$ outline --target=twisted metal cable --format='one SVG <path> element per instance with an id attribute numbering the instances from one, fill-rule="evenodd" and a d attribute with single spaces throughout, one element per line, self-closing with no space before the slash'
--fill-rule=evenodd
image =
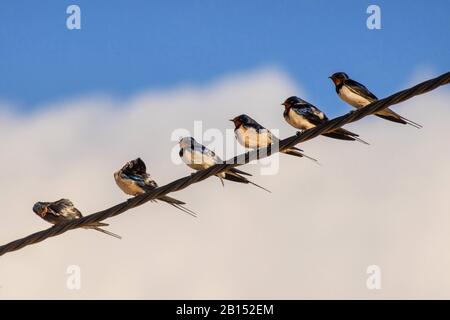
<path id="1" fill-rule="evenodd" d="M 112 207 L 72 221 L 55 225 L 49 228 L 32 234 L 4 245 L 0 246 L 0 256 L 12 251 L 18 250 L 29 245 L 40 242 L 48 238 L 59 235 L 67 231 L 89 225 L 94 222 L 98 222 L 123 213 L 131 209 L 139 206 L 151 200 L 156 199 L 169 193 L 181 190 L 192 184 L 202 181 L 212 176 L 234 167 L 245 164 L 251 161 L 269 156 L 274 153 L 284 150 L 306 141 L 314 138 L 322 134 L 339 128 L 346 124 L 357 121 L 367 116 L 389 107 L 389 106 L 403 102 L 417 95 L 424 94 L 441 86 L 450 83 L 450 71 L 438 77 L 428 80 L 408 89 L 395 93 L 388 97 L 374 102 L 363 108 L 350 112 L 311 129 L 306 130 L 296 135 L 280 140 L 278 148 L 273 150 L 269 147 L 251 151 L 228 160 L 222 164 L 218 164 L 179 179 L 141 195 L 131 198 L 126 201 Z"/>

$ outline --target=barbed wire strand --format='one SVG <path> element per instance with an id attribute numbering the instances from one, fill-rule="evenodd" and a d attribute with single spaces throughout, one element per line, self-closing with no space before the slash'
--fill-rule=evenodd
<path id="1" fill-rule="evenodd" d="M 48 238 L 62 234 L 70 230 L 86 226 L 94 222 L 98 222 L 123 213 L 131 209 L 142 205 L 151 200 L 156 199 L 169 193 L 181 190 L 193 184 L 204 180 L 212 176 L 237 166 L 245 164 L 254 160 L 266 157 L 277 152 L 294 146 L 298 144 L 312 139 L 326 132 L 332 131 L 345 125 L 359 120 L 367 116 L 389 107 L 407 100 L 415 96 L 426 93 L 450 82 L 450 71 L 438 77 L 425 81 L 410 88 L 396 93 L 386 98 L 373 102 L 365 107 L 333 119 L 325 123 L 282 140 L 280 140 L 278 148 L 272 151 L 270 147 L 251 151 L 228 160 L 222 164 L 218 164 L 184 177 L 140 195 L 107 209 L 88 215 L 76 220 L 55 225 L 47 229 L 32 234 L 4 245 L 0 246 L 0 256 L 12 251 L 18 250 L 32 244 L 38 243 Z"/>

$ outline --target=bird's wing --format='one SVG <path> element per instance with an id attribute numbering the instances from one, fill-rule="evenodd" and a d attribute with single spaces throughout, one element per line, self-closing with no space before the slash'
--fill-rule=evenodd
<path id="1" fill-rule="evenodd" d="M 78 218 L 82 217 L 82 215 L 80 211 L 76 208 L 75 208 L 73 204 L 70 200 L 66 199 L 61 199 L 59 200 L 54 202 L 48 205 L 48 212 L 55 216 L 61 216 L 67 218 Z"/>
<path id="2" fill-rule="evenodd" d="M 139 186 L 146 191 L 149 191 L 159 186 L 157 184 L 153 179 L 152 180 L 148 174 L 142 175 L 132 174 L 130 175 L 122 175 L 123 178 L 129 179 L 136 183 Z"/>
<path id="3" fill-rule="evenodd" d="M 190 166 L 194 165 L 200 167 L 207 168 L 223 161 L 212 151 L 200 145 L 201 146 L 195 146 L 192 148 L 185 148 L 180 152 L 180 156 L 182 157 L 184 162 Z"/>
<path id="4" fill-rule="evenodd" d="M 64 207 L 74 207 L 74 204 L 68 199 L 61 199 L 59 200 L 54 202 L 50 204 L 50 207 L 54 207 L 60 209 L 62 209 Z"/>
<path id="5" fill-rule="evenodd" d="M 324 113 L 317 108 L 311 105 L 310 105 L 306 107 L 295 107 L 297 106 L 292 107 L 292 110 L 299 115 L 303 117 L 308 121 L 316 126 L 328 121 L 328 119 Z"/>
<path id="6" fill-rule="evenodd" d="M 203 167 L 204 168 L 209 167 L 218 163 L 224 162 L 211 150 L 199 143 L 195 142 L 188 147 L 181 148 L 179 154 L 180 156 L 187 165 L 191 167 L 195 166 L 197 171 L 199 167 Z"/>
<path id="7" fill-rule="evenodd" d="M 249 122 L 244 124 L 244 126 L 250 128 L 254 128 L 254 129 L 259 131 L 267 129 L 261 125 L 257 122 L 255 120 L 251 119 Z"/>
<path id="8" fill-rule="evenodd" d="M 201 147 L 201 151 L 199 150 L 193 150 L 195 151 L 199 151 L 202 153 L 205 160 L 205 161 L 209 162 L 213 162 L 213 164 L 221 163 L 223 162 L 221 158 L 215 154 L 215 152 L 202 145 Z"/>
<path id="9" fill-rule="evenodd" d="M 374 101 L 379 99 L 362 84 L 354 80 L 350 79 L 349 79 L 344 82 L 344 85 L 348 87 L 350 90 L 359 95 L 365 98 L 370 101 Z"/>

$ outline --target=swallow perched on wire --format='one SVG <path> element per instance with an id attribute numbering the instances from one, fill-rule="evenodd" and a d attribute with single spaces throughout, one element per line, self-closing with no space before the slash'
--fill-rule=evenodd
<path id="1" fill-rule="evenodd" d="M 214 165 L 223 163 L 223 160 L 211 150 L 199 143 L 192 137 L 185 137 L 179 140 L 180 149 L 179 154 L 184 163 L 194 170 L 201 170 L 206 169 Z M 254 183 L 242 175 L 251 176 L 250 174 L 235 168 L 231 168 L 216 175 L 221 181 L 223 186 L 224 184 L 223 180 L 227 180 L 240 183 L 251 184 L 268 192 L 271 192 L 265 188 Z"/>
<path id="2" fill-rule="evenodd" d="M 338 72 L 328 77 L 333 81 L 337 93 L 341 99 L 357 109 L 361 108 L 379 99 L 363 85 L 355 80 L 350 79 L 346 73 L 342 72 Z M 410 125 L 417 128 L 422 128 L 421 125 L 403 117 L 392 110 L 387 108 L 375 113 L 376 116 L 393 122 Z"/>
<path id="3" fill-rule="evenodd" d="M 154 179 L 146 172 L 146 166 L 144 162 L 141 158 L 137 158 L 128 162 L 118 171 L 114 173 L 114 176 L 116 183 L 123 192 L 129 195 L 136 196 L 152 190 L 158 187 L 158 185 Z M 183 206 L 187 203 L 165 195 L 151 201 L 159 200 L 165 202 L 186 213 L 195 217 L 198 214 Z"/>
<path id="4" fill-rule="evenodd" d="M 298 129 L 303 130 L 311 129 L 321 124 L 325 123 L 329 120 L 325 113 L 310 103 L 296 96 L 291 96 L 285 100 L 282 104 L 285 108 L 283 115 L 286 121 L 292 126 Z M 327 137 L 341 140 L 356 141 L 366 144 L 369 144 L 358 137 L 359 135 L 342 128 L 339 128 L 331 132 L 323 133 L 322 135 Z"/>
<path id="5" fill-rule="evenodd" d="M 64 222 L 66 222 L 82 218 L 83 217 L 81 213 L 78 209 L 74 207 L 73 203 L 67 199 L 61 199 L 54 202 L 38 202 L 34 204 L 33 209 L 35 213 L 46 221 L 50 223 L 55 225 Z M 88 229 L 93 229 L 111 236 L 121 239 L 122 238 L 118 235 L 108 231 L 101 228 L 99 228 L 110 225 L 105 223 L 99 222 L 94 222 L 89 225 L 82 227 Z"/>
<path id="6" fill-rule="evenodd" d="M 274 143 L 277 143 L 279 146 L 279 139 L 275 136 L 267 129 L 261 125 L 249 116 L 245 114 L 242 114 L 230 120 L 234 123 L 235 127 L 234 131 L 237 141 L 243 146 L 247 148 L 253 149 L 264 148 L 269 146 Z M 281 152 L 290 155 L 300 157 L 304 157 L 316 162 L 317 160 L 302 153 L 304 151 L 295 147 L 293 147 L 286 150 L 280 151 Z"/>

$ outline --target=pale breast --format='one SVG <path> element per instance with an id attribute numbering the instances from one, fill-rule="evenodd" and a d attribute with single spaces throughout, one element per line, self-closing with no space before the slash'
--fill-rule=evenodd
<path id="1" fill-rule="evenodd" d="M 295 112 L 294 110 L 290 109 L 289 112 L 289 117 L 286 117 L 287 122 L 294 127 L 301 130 L 306 130 L 315 127 L 315 125 L 311 123 L 306 119 L 302 116 Z"/>
<path id="2" fill-rule="evenodd" d="M 130 179 L 125 179 L 119 176 L 120 175 L 115 175 L 115 180 L 120 189 L 127 194 L 135 196 L 144 193 L 144 190 L 140 187 L 134 182 Z"/>
<path id="3" fill-rule="evenodd" d="M 207 156 L 202 154 L 201 152 L 194 150 L 192 151 L 188 149 L 184 149 L 183 156 L 182 158 L 183 162 L 191 168 L 195 170 L 200 170 L 205 169 L 215 164 L 215 162 L 211 158 Z"/>
<path id="4" fill-rule="evenodd" d="M 356 108 L 360 108 L 365 106 L 369 104 L 370 102 L 369 100 L 357 94 L 343 85 L 339 92 L 339 96 L 342 97 L 340 98 L 352 106 Z"/>
<path id="5" fill-rule="evenodd" d="M 269 130 L 260 130 L 259 132 L 254 128 L 245 128 L 241 126 L 241 127 L 234 131 L 237 139 L 239 143 L 247 148 L 256 149 L 256 148 L 265 147 L 272 143 L 271 135 Z"/>

